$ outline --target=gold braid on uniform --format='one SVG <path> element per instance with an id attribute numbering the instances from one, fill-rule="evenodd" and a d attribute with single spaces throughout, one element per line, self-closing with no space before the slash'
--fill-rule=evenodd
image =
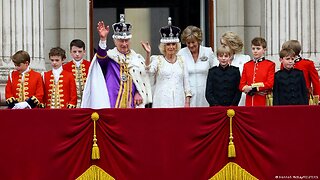
<path id="1" fill-rule="evenodd" d="M 37 107 L 40 108 L 45 108 L 45 104 L 44 103 L 40 103 L 40 105 L 39 103 Z"/>
<path id="2" fill-rule="evenodd" d="M 17 104 L 18 102 L 18 101 L 15 97 L 11 97 L 7 99 L 6 100 L 6 104 L 7 104 L 9 108 L 13 108 L 16 102 Z"/>
<path id="3" fill-rule="evenodd" d="M 81 63 L 79 67 L 75 67 L 77 66 L 74 64 L 72 64 L 72 72 L 75 79 L 77 92 L 77 107 L 79 107 L 81 106 L 81 102 L 83 93 L 84 87 L 86 80 L 86 75 L 87 77 L 85 70 L 85 64 Z"/>
<path id="4" fill-rule="evenodd" d="M 76 108 L 76 105 L 69 104 L 68 103 L 67 108 Z"/>
<path id="5" fill-rule="evenodd" d="M 48 99 L 49 103 L 45 105 L 51 108 L 63 108 L 64 106 L 63 102 L 64 102 L 63 96 L 64 98 L 63 89 L 63 75 L 60 74 L 59 79 L 57 83 L 55 83 L 53 73 L 50 77 L 49 92 L 48 96 L 49 100 Z"/>
<path id="6" fill-rule="evenodd" d="M 26 100 L 26 102 L 32 107 L 30 108 L 34 108 L 37 107 L 40 103 L 40 101 L 34 96 L 31 97 Z"/>

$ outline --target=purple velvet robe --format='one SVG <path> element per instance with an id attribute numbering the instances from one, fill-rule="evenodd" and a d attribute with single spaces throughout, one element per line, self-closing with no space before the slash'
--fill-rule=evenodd
<path id="1" fill-rule="evenodd" d="M 120 75 L 120 65 L 115 61 L 107 56 L 107 50 L 104 50 L 99 47 L 98 48 L 97 54 L 98 54 L 97 58 L 104 75 L 108 91 L 110 102 L 110 107 L 113 108 L 117 108 L 119 107 L 115 107 L 118 95 L 119 93 L 123 94 L 121 93 L 123 92 L 119 92 L 120 88 L 120 80 L 121 82 Z M 132 100 L 131 103 L 131 108 L 134 108 L 134 100 L 133 100 L 135 92 L 136 92 L 136 88 L 133 82 L 131 82 L 132 84 L 132 93 L 128 95 L 129 96 L 131 95 Z M 98 58 L 101 57 L 107 57 L 103 59 Z"/>

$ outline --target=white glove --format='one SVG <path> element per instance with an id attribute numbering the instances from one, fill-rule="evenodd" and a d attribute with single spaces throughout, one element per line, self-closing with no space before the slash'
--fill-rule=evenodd
<path id="1" fill-rule="evenodd" d="M 31 109 L 31 107 L 25 100 L 24 102 L 16 103 L 14 107 L 11 109 Z"/>

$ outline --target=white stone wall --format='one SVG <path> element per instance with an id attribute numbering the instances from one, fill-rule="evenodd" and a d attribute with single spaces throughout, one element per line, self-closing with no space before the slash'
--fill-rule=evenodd
<path id="1" fill-rule="evenodd" d="M 237 33 L 243 40 L 244 38 L 245 25 L 244 16 L 244 0 L 217 0 L 216 3 L 217 8 L 216 9 L 216 13 L 217 15 L 215 20 L 216 22 L 216 30 L 217 34 L 216 39 L 216 48 L 220 46 L 220 38 L 223 33 L 227 31 L 233 31 Z"/>
<path id="2" fill-rule="evenodd" d="M 69 53 L 69 45 L 70 41 L 76 38 L 82 39 L 86 43 L 87 55 L 85 58 L 89 58 L 89 28 L 93 28 L 93 33 L 96 33 L 95 27 L 89 27 L 89 17 L 88 10 L 89 0 L 1 0 L 0 3 L 0 39 L 1 43 L 0 48 L 0 104 L 4 99 L 4 87 L 9 70 L 13 65 L 10 61 L 10 56 L 18 50 L 23 49 L 29 52 L 32 58 L 31 67 L 41 71 L 50 69 L 50 63 L 48 57 L 49 50 L 53 47 L 59 46 L 63 48 L 67 51 L 67 61 L 71 59 Z M 302 55 L 307 58 L 314 60 L 316 66 L 319 70 L 320 56 L 320 1 L 314 0 L 215 0 L 216 12 L 215 22 L 216 26 L 216 44 L 219 45 L 219 37 L 226 31 L 234 31 L 239 34 L 244 41 L 244 53 L 251 55 L 251 41 L 254 37 L 259 36 L 265 37 L 268 43 L 268 50 L 266 56 L 278 64 L 278 53 L 283 42 L 290 39 L 296 39 L 300 41 L 302 45 Z M 150 12 L 143 12 L 147 14 Z"/>
<path id="3" fill-rule="evenodd" d="M 216 0 L 217 12 L 216 22 L 217 36 L 216 40 L 219 45 L 219 37 L 226 31 L 236 31 L 245 42 L 244 53 L 251 55 L 251 40 L 255 37 L 259 36 L 264 37 L 267 41 L 267 49 L 266 57 L 274 61 L 279 68 L 278 54 L 283 42 L 292 39 L 296 39 L 300 41 L 302 45 L 302 56 L 310 59 L 314 61 L 319 72 L 320 60 L 320 40 L 319 36 L 320 32 L 320 1 L 312 0 L 240 0 Z"/>
<path id="4" fill-rule="evenodd" d="M 299 40 L 302 46 L 302 56 L 310 59 L 314 61 L 316 67 L 319 71 L 320 45 L 320 41 L 319 37 L 320 29 L 320 2 L 315 0 L 264 0 L 266 12 L 265 20 L 266 28 L 266 37 L 268 44 L 269 49 L 268 54 L 271 58 L 278 60 L 278 54 L 281 47 L 284 42 L 288 40 L 293 39 Z"/>
<path id="5" fill-rule="evenodd" d="M 0 48 L 0 104 L 3 104 L 5 99 L 4 90 L 8 75 L 8 73 L 13 67 L 9 57 L 17 51 L 22 49 L 28 51 L 31 57 L 31 68 L 32 68 L 38 71 L 44 71 L 50 69 L 50 63 L 48 57 L 49 50 L 53 47 L 59 46 L 63 48 L 67 51 L 67 60 L 71 60 L 69 53 L 69 45 L 70 41 L 76 38 L 82 39 L 86 43 L 87 47 L 89 46 L 88 29 L 88 8 L 89 0 L 10 0 L 0 0 L 0 26 L 0 39 L 1 43 Z"/>
<path id="6" fill-rule="evenodd" d="M 48 56 L 49 51 L 53 47 L 59 46 L 67 51 L 67 61 L 71 60 L 69 46 L 70 42 L 74 39 L 80 39 L 84 41 L 86 45 L 87 52 L 87 56 L 84 58 L 89 58 L 90 54 L 89 46 L 88 29 L 88 6 L 89 0 L 44 0 L 45 13 L 44 14 L 44 38 L 45 42 L 44 46 L 44 50 L 46 62 L 46 70 L 50 69 L 50 62 Z"/>
<path id="7" fill-rule="evenodd" d="M 29 1 L 17 0 L 13 1 L 5 0 L 0 2 L 0 43 L 1 41 L 0 50 L 0 104 L 4 102 L 5 98 L 4 90 L 8 75 L 9 71 L 13 69 L 13 64 L 11 61 L 10 56 L 14 54 L 17 50 L 24 50 L 29 53 L 31 58 L 31 62 L 30 67 L 38 71 L 44 71 L 45 69 L 44 63 L 43 40 L 43 0 L 37 0 Z"/>

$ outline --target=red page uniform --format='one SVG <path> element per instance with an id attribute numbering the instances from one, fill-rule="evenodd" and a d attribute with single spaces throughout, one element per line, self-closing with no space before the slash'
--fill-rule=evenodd
<path id="1" fill-rule="evenodd" d="M 45 104 L 46 108 L 75 108 L 76 106 L 77 100 L 76 87 L 74 78 L 72 74 L 71 73 L 64 70 L 60 73 L 59 79 L 57 83 L 55 83 L 54 76 L 52 72 L 52 70 L 49 71 L 44 73 L 44 77 L 45 97 Z"/>
<path id="2" fill-rule="evenodd" d="M 308 87 L 309 92 L 311 92 L 311 84 L 312 82 L 313 90 L 313 95 L 320 95 L 320 87 L 319 76 L 317 71 L 314 65 L 313 61 L 305 59 L 300 58 L 296 60 L 295 59 L 295 63 L 294 68 L 301 70 L 302 70 L 305 78 L 307 89 Z"/>
<path id="3" fill-rule="evenodd" d="M 257 88 L 257 91 L 250 95 L 249 96 L 250 92 L 246 96 L 246 101 L 245 105 L 248 106 L 266 106 L 266 96 L 268 92 L 272 90 L 273 85 L 274 81 L 275 65 L 275 63 L 270 60 L 267 60 L 263 58 L 261 59 L 256 61 L 252 60 L 244 64 L 244 67 L 239 87 L 241 91 L 245 85 L 252 86 L 253 86 L 257 84 L 263 85 Z"/>
<path id="4" fill-rule="evenodd" d="M 90 66 L 90 62 L 86 60 L 82 60 L 78 68 L 77 66 L 73 60 L 63 65 L 63 69 L 67 71 L 72 73 L 74 77 L 76 85 L 77 93 L 77 107 L 80 107 L 81 103 L 82 96 L 84 87 L 87 77 L 88 71 Z"/>
<path id="5" fill-rule="evenodd" d="M 15 104 L 16 103 L 25 101 L 29 104 L 31 108 L 37 107 L 42 102 L 44 94 L 43 85 L 40 73 L 34 71 L 34 70 L 30 69 L 28 72 L 24 73 L 24 76 L 17 71 L 14 71 L 10 72 L 6 86 L 5 90 L 5 94 L 7 105 L 8 103 L 9 108 L 13 108 Z"/>

